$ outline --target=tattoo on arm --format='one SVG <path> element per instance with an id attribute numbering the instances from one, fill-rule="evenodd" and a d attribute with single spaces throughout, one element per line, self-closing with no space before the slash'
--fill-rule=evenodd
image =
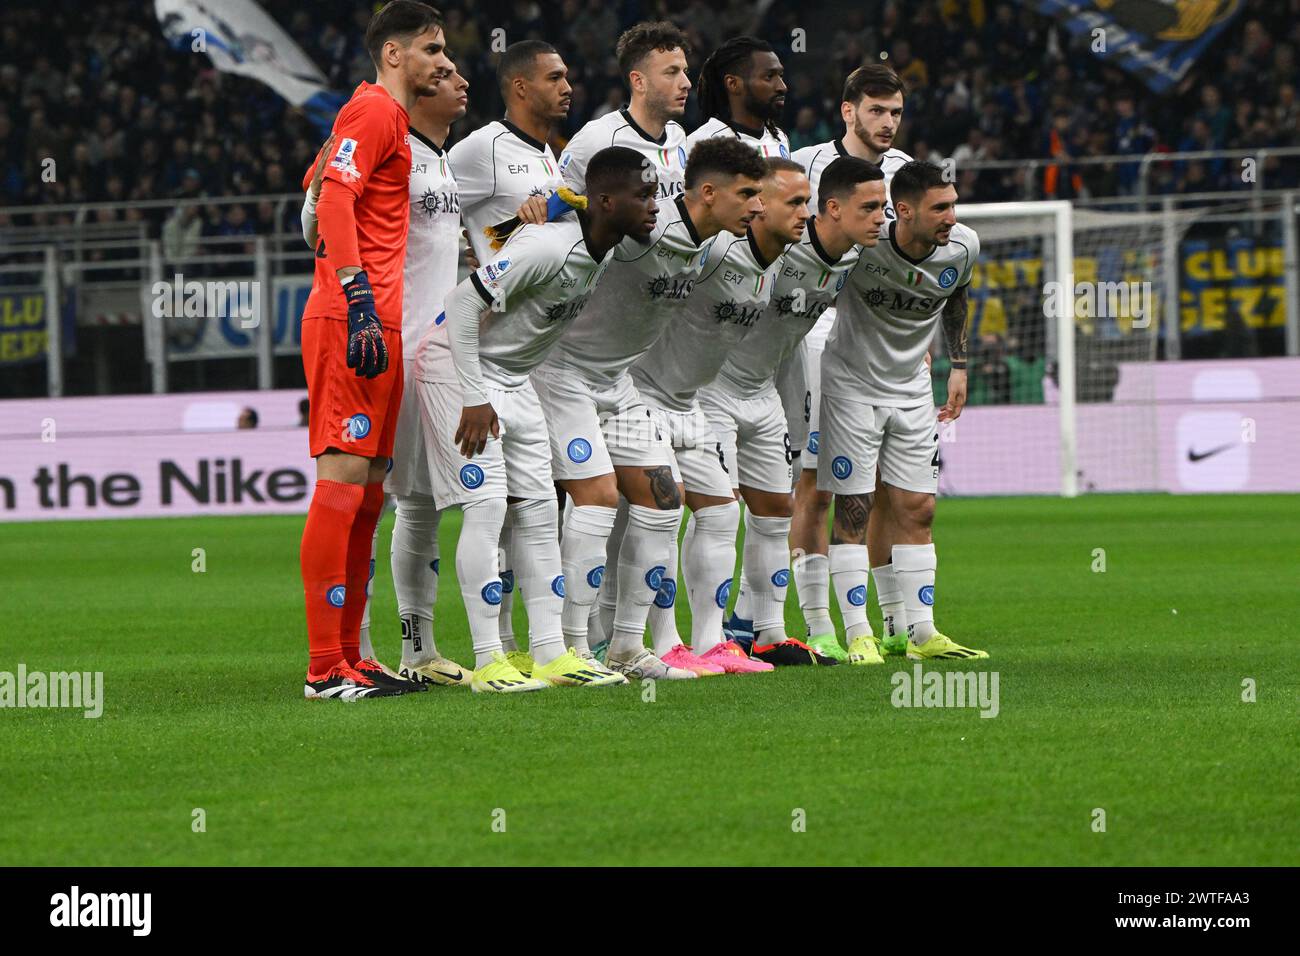
<path id="1" fill-rule="evenodd" d="M 968 287 L 963 287 L 954 291 L 945 302 L 942 314 L 943 329 L 949 359 L 955 361 L 966 360 L 968 348 L 967 318 L 968 314 Z"/>
<path id="2" fill-rule="evenodd" d="M 874 492 L 860 495 L 836 495 L 834 517 L 832 525 L 831 544 L 864 544 L 868 518 L 874 499 Z"/>
<path id="3" fill-rule="evenodd" d="M 649 480 L 650 490 L 658 508 L 662 510 L 674 510 L 681 507 L 681 499 L 675 482 L 672 475 L 671 468 L 667 466 L 661 466 L 651 469 L 647 469 L 644 473 Z"/>

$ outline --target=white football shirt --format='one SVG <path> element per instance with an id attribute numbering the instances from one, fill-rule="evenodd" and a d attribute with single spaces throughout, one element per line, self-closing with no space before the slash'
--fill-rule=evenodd
<path id="1" fill-rule="evenodd" d="M 809 218 L 802 240 L 789 246 L 779 261 L 770 303 L 754 333 L 745 337 L 728 355 L 718 374 L 716 386 L 741 398 L 755 397 L 773 386 L 776 372 L 835 300 L 857 260 L 860 247 L 853 246 L 838 259 L 832 259 L 819 242 L 817 231 L 817 218 Z"/>
<path id="2" fill-rule="evenodd" d="M 455 377 L 442 313 L 445 296 L 456 284 L 459 255 L 460 207 L 456 180 L 450 170 L 446 153 L 412 128 L 411 135 L 410 220 L 403 277 L 403 309 L 402 334 L 405 352 L 415 363 L 415 377 L 432 382 L 455 382 Z"/>
<path id="3" fill-rule="evenodd" d="M 607 113 L 585 124 L 568 143 L 560 158 L 560 171 L 566 184 L 581 195 L 586 193 L 586 170 L 592 156 L 604 148 L 619 146 L 630 148 L 644 155 L 654 167 L 658 176 L 659 190 L 656 197 L 661 210 L 684 191 L 684 173 L 687 157 L 685 132 L 678 122 L 669 120 L 661 137 L 653 137 L 638 124 L 626 108 Z"/>
<path id="4" fill-rule="evenodd" d="M 821 384 L 822 393 L 886 407 L 915 407 L 932 401 L 930 371 L 923 359 L 938 325 L 947 298 L 969 283 L 979 251 L 978 235 L 962 223 L 953 226 L 948 244 L 936 247 L 920 261 L 909 258 L 895 243 L 896 220 L 886 223 L 877 246 L 863 248 L 836 305 L 837 317 L 822 357 Z"/>
<path id="5" fill-rule="evenodd" d="M 841 138 L 832 141 L 805 147 L 795 151 L 792 158 L 804 167 L 812 187 L 810 209 L 815 211 L 818 204 L 818 188 L 820 177 L 826 166 L 838 158 L 851 155 L 844 147 Z M 890 219 L 895 217 L 892 203 L 888 198 L 888 188 L 895 172 L 906 163 L 912 161 L 912 157 L 901 150 L 891 148 L 882 155 L 879 165 L 884 175 L 887 199 L 886 206 L 886 217 Z"/>
<path id="6" fill-rule="evenodd" d="M 479 324 L 478 351 L 485 380 L 499 388 L 514 389 L 521 387 L 566 328 L 584 308 L 613 254 L 612 249 L 599 264 L 591 258 L 577 216 L 569 216 L 554 222 L 522 226 L 492 258 L 468 278 L 487 308 Z"/>
<path id="7" fill-rule="evenodd" d="M 460 188 L 462 219 L 476 257 L 483 264 L 495 255 L 483 230 L 513 217 L 521 204 L 531 195 L 549 196 L 561 183 L 557 162 L 549 145 L 532 138 L 507 120 L 498 120 L 476 130 L 450 149 L 450 164 Z"/>
<path id="8" fill-rule="evenodd" d="M 688 157 L 692 147 L 701 140 L 723 136 L 736 138 L 752 146 L 765 158 L 777 157 L 792 158 L 788 136 L 779 127 L 775 133 L 767 127 L 755 130 L 734 123 L 729 123 L 717 118 L 711 118 L 691 133 L 687 140 L 687 151 Z"/>
<path id="9" fill-rule="evenodd" d="M 615 248 L 612 260 L 582 313 L 569 326 L 547 360 L 549 364 L 570 373 L 597 387 L 612 385 L 653 346 L 692 291 L 707 258 L 708 249 L 717 237 L 701 241 L 687 213 L 683 199 L 679 197 L 660 210 L 656 227 L 646 244 L 627 238 Z"/>
<path id="10" fill-rule="evenodd" d="M 714 381 L 729 352 L 757 325 L 769 303 L 781 256 L 766 262 L 750 232 L 738 237 L 722 232 L 709 247 L 703 267 L 691 293 L 654 347 L 632 366 L 631 373 L 639 392 L 653 403 L 670 410 L 690 411 L 698 389 Z"/>

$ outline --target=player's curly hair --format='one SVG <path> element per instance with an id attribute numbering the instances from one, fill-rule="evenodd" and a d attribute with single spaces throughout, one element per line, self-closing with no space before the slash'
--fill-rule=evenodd
<path id="1" fill-rule="evenodd" d="M 724 176 L 728 178 L 740 176 L 759 181 L 767 177 L 769 170 L 764 158 L 751 146 L 732 137 L 713 137 L 697 142 L 690 152 L 685 168 L 684 188 L 690 190 L 710 176 Z"/>
<path id="2" fill-rule="evenodd" d="M 647 56 L 656 51 L 664 52 L 679 49 L 688 57 L 691 51 L 686 35 L 675 25 L 668 20 L 638 22 L 620 35 L 615 48 L 620 74 L 626 78 L 630 72 L 639 68 Z"/>
<path id="3" fill-rule="evenodd" d="M 728 122 L 732 120 L 730 103 L 725 82 L 726 75 L 739 75 L 756 52 L 775 52 L 771 44 L 756 37 L 743 35 L 726 40 L 706 59 L 701 69 L 698 86 L 698 103 L 702 115 L 706 120 L 716 118 Z M 769 119 L 764 123 L 774 135 L 780 131 L 775 122 Z"/>

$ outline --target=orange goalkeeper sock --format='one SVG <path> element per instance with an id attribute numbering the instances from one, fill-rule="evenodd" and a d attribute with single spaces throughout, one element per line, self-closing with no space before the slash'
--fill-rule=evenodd
<path id="1" fill-rule="evenodd" d="M 311 501 L 301 543 L 300 562 L 304 589 L 307 627 L 310 652 L 310 674 L 321 676 L 345 657 L 340 640 L 347 586 L 347 561 L 351 531 L 367 491 L 362 486 L 318 479 Z M 364 578 L 360 589 L 364 601 Z"/>
<path id="2" fill-rule="evenodd" d="M 367 586 L 371 573 L 372 538 L 385 503 L 382 481 L 365 485 L 361 503 L 351 528 L 346 550 L 346 603 L 343 610 L 340 627 L 340 644 L 342 653 L 349 664 L 355 665 L 360 659 L 360 627 L 367 599 Z"/>

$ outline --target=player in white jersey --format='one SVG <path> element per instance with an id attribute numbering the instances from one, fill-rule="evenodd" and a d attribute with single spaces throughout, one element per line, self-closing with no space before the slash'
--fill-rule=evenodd
<path id="1" fill-rule="evenodd" d="M 587 165 L 596 152 L 614 145 L 636 150 L 649 160 L 659 183 L 658 204 L 661 209 L 682 193 L 687 159 L 686 134 L 679 121 L 684 114 L 691 83 L 687 76 L 688 47 L 685 35 L 668 21 L 638 23 L 620 35 L 616 47 L 620 74 L 626 78 L 631 93 L 628 105 L 586 123 L 567 144 L 560 158 L 561 173 L 566 183 L 579 193 L 585 189 Z"/>
<path id="2" fill-rule="evenodd" d="M 785 104 L 786 89 L 783 66 L 770 44 L 751 36 L 740 36 L 725 41 L 706 60 L 701 69 L 698 104 L 705 121 L 689 135 L 687 148 L 704 139 L 719 136 L 735 137 L 755 148 L 765 158 L 791 158 L 788 135 L 777 125 Z"/>
<path id="3" fill-rule="evenodd" d="M 435 95 L 419 98 L 410 111 L 411 174 L 409 183 L 410 213 L 403 281 L 404 381 L 412 382 L 449 364 L 445 330 L 437 326 L 445 294 L 455 286 L 459 252 L 460 211 L 457 186 L 443 149 L 452 122 L 466 115 L 468 82 L 454 69 L 438 81 Z M 417 683 L 456 686 L 470 683 L 468 670 L 440 656 L 434 642 L 432 609 L 436 601 L 440 559 L 437 536 L 440 515 L 432 496 L 416 389 L 408 387 L 403 393 L 392 455 L 383 490 L 395 498 L 396 514 L 391 543 L 391 566 L 402 634 L 400 676 Z M 303 209 L 304 238 L 314 247 L 316 238 L 315 195 L 309 193 Z M 361 627 L 361 656 L 374 657 L 370 634 L 370 606 L 368 598 Z M 367 590 L 373 586 L 378 531 L 376 524 Z"/>
<path id="4" fill-rule="evenodd" d="M 505 116 L 470 133 L 450 150 L 450 161 L 460 189 L 462 221 L 477 264 L 491 262 L 495 254 L 485 230 L 517 215 L 525 222 L 545 222 L 544 200 L 561 184 L 557 161 L 547 142 L 556 123 L 567 117 L 572 94 L 564 62 L 552 45 L 533 39 L 508 45 L 497 64 L 498 85 L 505 105 Z M 502 644 L 509 660 L 524 674 L 531 674 L 532 658 L 517 646 L 513 628 L 514 571 L 511 522 L 508 514 L 499 547 L 503 593 L 499 619 Z"/>
<path id="5" fill-rule="evenodd" d="M 671 451 L 632 382 L 628 369 L 654 345 L 696 283 L 712 243 L 743 234 L 750 220 L 762 210 L 759 193 L 768 171 L 763 161 L 748 148 L 733 141 L 719 140 L 697 146 L 689 159 L 683 193 L 660 209 L 650 242 L 623 241 L 590 300 L 531 378 L 549 423 L 553 473 L 573 504 L 566 514 L 561 547 L 566 584 L 563 628 L 566 640 L 580 655 L 587 652 L 589 616 L 609 567 L 615 606 L 612 648 L 608 658 L 638 676 L 673 677 L 675 669 L 716 674 L 727 668 L 702 664 L 677 641 L 665 654 L 653 655 L 643 647 L 647 613 L 652 603 L 671 614 L 676 581 L 667 570 L 682 512 Z M 613 554 L 607 553 L 621 495 L 627 502 L 628 529 Z M 730 669 L 739 671 L 746 663 L 736 660 Z"/>
<path id="6" fill-rule="evenodd" d="M 891 183 L 896 215 L 875 247 L 865 247 L 838 302 L 839 314 L 822 359 L 821 445 L 817 478 L 819 487 L 836 495 L 831 547 L 850 546 L 858 556 L 857 567 L 833 574 L 856 574 L 856 587 L 865 592 L 870 564 L 866 536 L 868 517 L 877 496 L 877 467 L 884 495 L 891 497 L 894 537 L 890 556 L 908 619 L 907 657 L 914 660 L 986 658 L 988 653 L 963 647 L 934 628 L 936 554 L 931 534 L 938 483 L 938 424 L 958 418 L 967 399 L 967 293 L 980 247 L 976 232 L 956 221 L 957 191 L 936 165 L 912 161 L 899 169 Z M 948 401 L 936 415 L 926 354 L 940 322 L 953 368 L 948 381 Z M 853 645 L 874 643 L 862 635 L 850 644 L 850 656 L 867 650 Z"/>
<path id="7" fill-rule="evenodd" d="M 838 660 L 785 635 L 784 606 L 790 574 L 789 534 L 793 505 L 791 465 L 795 457 L 776 380 L 777 372 L 839 293 L 858 257 L 858 245 L 875 245 L 884 219 L 885 192 L 881 170 L 872 162 L 845 156 L 826 167 L 817 215 L 809 219 L 803 237 L 787 249 L 780 262 L 771 302 L 756 330 L 732 350 L 714 382 L 699 391 L 699 401 L 718 438 L 734 492 L 745 501 L 747 511 L 743 561 L 744 582 L 752 610 L 753 655 L 775 664 L 834 663 Z"/>
<path id="8" fill-rule="evenodd" d="M 778 158 L 764 161 L 771 171 L 762 193 L 764 213 L 753 220 L 745 236 L 719 235 L 711 246 L 699 278 L 675 321 L 666 328 L 657 345 L 632 367 L 632 379 L 671 443 L 680 483 L 691 514 L 681 552 L 692 616 L 692 642 L 694 653 L 708 663 L 731 657 L 746 659 L 745 653 L 722 638 L 722 616 L 730 594 L 739 512 L 721 447 L 697 400 L 698 390 L 713 381 L 731 351 L 759 327 L 770 300 L 783 250 L 801 237 L 808 217 L 806 177 L 791 160 Z M 656 652 L 663 653 L 668 638 L 655 631 Z"/>
<path id="9" fill-rule="evenodd" d="M 791 529 L 792 571 L 801 610 L 808 628 L 808 643 L 822 654 L 848 660 L 829 615 L 832 559 L 827 528 L 832 496 L 817 489 L 816 475 L 819 446 L 820 367 L 823 350 L 836 316 L 836 308 L 827 309 L 799 349 L 801 361 L 791 361 L 778 379 L 794 434 L 801 434 L 801 453 L 796 476 L 795 511 Z M 816 203 L 821 173 L 829 163 L 842 156 L 855 156 L 879 165 L 885 178 L 887 220 L 895 216 L 887 195 L 894 172 L 912 157 L 894 147 L 904 108 L 905 87 L 889 66 L 874 64 L 855 69 L 845 80 L 840 107 L 845 131 L 839 139 L 797 150 L 793 156 L 807 171 Z M 884 650 L 900 653 L 905 649 L 906 625 L 900 593 L 894 585 L 891 568 L 887 561 L 874 571 L 884 624 Z M 835 591 L 851 640 L 871 632 L 866 613 L 866 593 L 851 583 Z M 878 554 L 889 554 L 888 499 L 880 495 L 868 529 L 869 546 Z M 740 639 L 751 629 L 747 621 L 734 618 L 728 624 Z M 856 558 L 833 552 L 836 566 L 852 566 Z M 791 416 L 797 400 L 803 416 Z"/>
<path id="10" fill-rule="evenodd" d="M 445 314 L 458 387 L 420 381 L 417 385 L 425 415 L 440 429 L 429 450 L 435 497 L 440 507 L 462 506 L 463 522 L 455 561 L 476 657 L 473 690 L 511 693 L 553 685 L 592 686 L 627 682 L 625 677 L 565 648 L 561 625 L 564 584 L 558 538 L 558 514 L 551 473 L 548 429 L 528 376 L 589 299 L 618 243 L 628 235 L 647 239 L 655 225 L 655 183 L 642 180 L 642 157 L 632 150 L 613 148 L 596 154 L 588 167 L 588 208 L 557 221 L 520 227 L 491 262 L 484 264 L 448 296 Z M 497 619 L 502 593 L 496 545 L 508 506 L 512 512 L 519 562 L 516 571 L 530 621 L 530 651 L 535 663 L 531 677 L 524 676 L 503 654 Z"/>

